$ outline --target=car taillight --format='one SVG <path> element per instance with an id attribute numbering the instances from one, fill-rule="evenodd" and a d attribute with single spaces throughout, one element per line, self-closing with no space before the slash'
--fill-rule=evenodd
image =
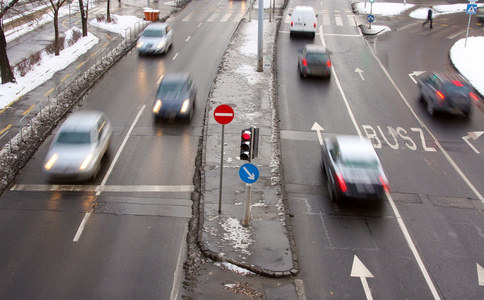
<path id="1" fill-rule="evenodd" d="M 478 99 L 478 98 L 474 93 L 470 92 L 470 96 L 472 100 L 473 99 L 475 101 L 479 100 Z"/>
<path id="2" fill-rule="evenodd" d="M 293 23 L 295 22 L 291 22 L 291 25 L 289 26 L 293 27 Z"/>
<path id="3" fill-rule="evenodd" d="M 314 28 L 316 28 L 317 24 L 316 26 L 316 21 L 314 24 Z"/>
<path id="4" fill-rule="evenodd" d="M 446 99 L 445 98 L 445 97 L 440 91 L 436 91 L 436 94 L 440 100 Z"/>
<path id="5" fill-rule="evenodd" d="M 326 63 L 328 68 L 331 68 L 331 61 L 328 60 L 327 63 Z"/>
<path id="6" fill-rule="evenodd" d="M 389 186 L 387 182 L 386 183 L 386 179 L 385 181 L 381 175 L 380 177 L 379 177 L 383 187 L 386 192 L 389 192 Z"/>
<path id="7" fill-rule="evenodd" d="M 304 59 L 302 61 L 303 66 L 307 66 L 307 61 L 308 60 Z"/>
<path id="8" fill-rule="evenodd" d="M 347 187 L 342 175 L 341 174 L 338 174 L 336 175 L 337 179 L 337 184 L 339 188 L 342 192 L 346 192 L 347 191 Z"/>

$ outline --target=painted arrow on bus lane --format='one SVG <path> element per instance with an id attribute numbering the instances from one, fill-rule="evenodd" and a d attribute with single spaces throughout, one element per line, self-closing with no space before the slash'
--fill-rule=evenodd
<path id="1" fill-rule="evenodd" d="M 480 153 L 469 141 L 469 139 L 476 140 L 484 133 L 484 131 L 476 131 L 474 132 L 467 132 L 467 135 L 461 138 L 475 151 L 475 152 L 479 154 Z"/>
<path id="2" fill-rule="evenodd" d="M 322 145 L 324 144 L 323 139 L 321 134 L 322 133 L 320 132 L 325 130 L 316 122 L 315 122 L 312 127 L 311 130 L 315 130 L 317 132 L 318 138 L 320 145 Z"/>
<path id="3" fill-rule="evenodd" d="M 351 272 L 351 277 L 359 277 L 362 283 L 365 293 L 367 299 L 369 300 L 373 299 L 371 293 L 367 280 L 367 278 L 371 278 L 375 277 L 372 274 L 355 254 Z"/>

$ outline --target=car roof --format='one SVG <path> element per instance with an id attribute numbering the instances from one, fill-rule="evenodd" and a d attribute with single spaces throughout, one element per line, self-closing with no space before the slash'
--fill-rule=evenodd
<path id="1" fill-rule="evenodd" d="M 310 44 L 305 45 L 305 46 L 308 52 L 325 53 L 326 53 L 326 48 L 321 45 L 311 44 Z"/>
<path id="2" fill-rule="evenodd" d="M 61 131 L 65 130 L 72 131 L 90 131 L 93 126 L 97 120 L 103 113 L 99 111 L 78 111 L 80 112 L 75 112 L 70 115 L 66 120 L 61 127 Z"/>
<path id="3" fill-rule="evenodd" d="M 342 156 L 346 158 L 371 159 L 375 158 L 379 159 L 370 141 L 366 138 L 361 137 L 357 136 L 345 135 L 340 135 L 335 137 L 335 139 L 339 147 L 339 150 Z"/>
<path id="4" fill-rule="evenodd" d="M 145 29 L 145 30 L 150 29 L 162 29 L 168 26 L 168 24 L 163 22 L 154 22 L 156 23 L 152 23 L 148 25 Z"/>
<path id="5" fill-rule="evenodd" d="M 314 12 L 314 8 L 310 6 L 296 6 L 294 9 L 294 11 L 298 10 L 303 11 L 309 11 Z"/>

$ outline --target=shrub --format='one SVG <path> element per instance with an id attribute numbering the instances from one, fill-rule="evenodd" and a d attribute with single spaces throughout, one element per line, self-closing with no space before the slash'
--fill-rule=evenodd
<path id="1" fill-rule="evenodd" d="M 75 28 L 72 29 L 72 34 L 71 38 L 67 41 L 68 47 L 73 46 L 81 37 L 82 39 L 82 33 L 79 29 Z"/>
<path id="2" fill-rule="evenodd" d="M 32 68 L 41 61 L 42 55 L 43 50 L 33 53 L 32 53 L 26 58 L 25 58 L 15 65 L 14 67 L 22 78 L 24 76 L 30 71 L 34 69 Z"/>

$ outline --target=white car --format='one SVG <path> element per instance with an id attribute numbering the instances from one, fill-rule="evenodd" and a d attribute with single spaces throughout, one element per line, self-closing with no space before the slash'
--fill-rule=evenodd
<path id="1" fill-rule="evenodd" d="M 112 136 L 111 124 L 107 117 L 103 112 L 97 111 L 79 111 L 71 114 L 62 125 L 54 137 L 44 162 L 43 170 L 49 175 L 50 179 L 60 179 L 72 181 L 76 181 L 94 179 L 101 168 L 101 160 L 106 152 L 110 144 Z"/>
<path id="2" fill-rule="evenodd" d="M 307 34 L 314 38 L 316 33 L 317 27 L 317 16 L 314 11 L 313 7 L 307 6 L 296 6 L 293 11 L 293 12 L 289 14 L 291 16 L 290 27 L 290 35 L 291 37 L 297 34 Z"/>
<path id="3" fill-rule="evenodd" d="M 166 54 L 170 48 L 173 44 L 173 31 L 170 25 L 160 22 L 155 22 L 147 26 L 141 34 L 137 44 L 138 53 L 141 55 L 144 54 Z"/>

